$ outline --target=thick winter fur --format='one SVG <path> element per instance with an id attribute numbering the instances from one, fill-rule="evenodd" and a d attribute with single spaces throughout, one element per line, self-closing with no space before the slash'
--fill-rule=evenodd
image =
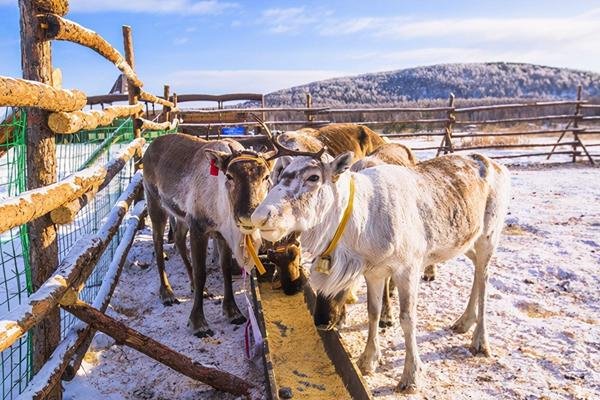
<path id="1" fill-rule="evenodd" d="M 361 159 L 381 147 L 387 145 L 383 138 L 366 126 L 350 124 L 331 124 L 318 129 L 310 128 L 304 128 L 294 131 L 285 132 L 279 136 L 279 142 L 284 146 L 293 150 L 318 152 L 323 146 L 327 146 L 327 152 L 334 157 L 348 151 L 352 151 L 356 160 Z M 278 254 L 270 252 L 268 257 L 277 266 L 282 278 L 282 286 L 286 294 L 294 294 L 301 290 L 303 283 L 306 279 L 304 273 L 299 264 L 299 258 L 292 253 L 284 250 L 288 243 L 285 238 L 274 246 L 283 250 Z M 288 156 L 287 158 L 277 160 L 272 175 L 273 182 L 276 182 L 280 173 L 289 160 Z M 300 276 L 297 280 L 286 279 L 290 276 Z"/>
<path id="2" fill-rule="evenodd" d="M 357 161 L 352 165 L 351 170 L 357 172 L 367 168 L 373 167 L 378 165 L 389 164 L 404 166 L 409 167 L 416 165 L 417 161 L 413 153 L 409 147 L 399 143 L 385 143 L 377 148 L 366 157 Z"/>
<path id="3" fill-rule="evenodd" d="M 328 153 L 335 156 L 343 153 L 347 151 L 352 151 L 354 155 L 355 159 L 361 159 L 372 153 L 376 149 L 386 143 L 383 138 L 366 126 L 350 124 L 330 124 L 318 129 L 308 128 L 283 133 L 280 137 L 280 143 L 284 146 L 298 150 L 307 151 L 318 151 L 324 144 L 328 149 Z"/>
<path id="4" fill-rule="evenodd" d="M 293 231 L 303 232 L 301 238 L 305 250 L 316 256 L 322 253 L 337 227 L 348 201 L 350 179 L 354 179 L 356 189 L 353 211 L 342 237 L 333 254 L 330 275 L 316 272 L 313 265 L 310 280 L 318 295 L 318 301 L 335 303 L 336 297 L 350 286 L 357 276 L 364 274 L 367 284 L 369 331 L 365 349 L 359 360 L 359 365 L 364 374 L 375 370 L 379 360 L 378 325 L 381 308 L 381 295 L 386 277 L 393 277 L 399 289 L 400 324 L 404 334 L 406 353 L 403 372 L 397 388 L 401 392 L 414 392 L 418 388 L 421 365 L 416 342 L 416 302 L 421 273 L 426 266 L 466 254 L 475 264 L 474 282 L 466 310 L 452 327 L 458 332 L 465 332 L 476 325 L 471 346 L 472 352 L 489 355 L 488 337 L 486 330 L 486 292 L 489 262 L 498 243 L 509 201 L 510 177 L 506 168 L 481 155 L 462 156 L 452 155 L 432 159 L 411 168 L 392 165 L 385 165 L 366 169 L 359 173 L 347 172 L 352 159 L 351 155 L 343 154 L 332 161 L 325 155 L 326 162 L 298 156 L 283 170 L 279 183 L 270 190 L 266 198 L 252 215 L 252 221 L 266 240 L 276 241 Z M 336 321 L 314 321 L 321 324 Z"/>
<path id="5" fill-rule="evenodd" d="M 167 217 L 176 218 L 175 243 L 187 268 L 195 290 L 194 303 L 189 320 L 189 325 L 196 336 L 212 335 L 203 313 L 203 293 L 206 277 L 206 247 L 210 234 L 217 239 L 224 278 L 224 289 L 223 311 L 232 323 L 241 324 L 245 319 L 234 301 L 231 280 L 232 254 L 240 265 L 249 265 L 250 261 L 242 246 L 242 231 L 253 234 L 255 245 L 259 247 L 260 241 L 259 234 L 248 228 L 253 210 L 267 193 L 270 166 L 261 155 L 256 155 L 256 161 L 250 160 L 230 162 L 245 150 L 240 144 L 232 140 L 208 141 L 181 134 L 161 136 L 153 141 L 144 154 L 144 187 L 153 229 L 153 239 L 161 283 L 160 296 L 165 305 L 169 305 L 177 302 L 164 270 L 163 247 L 163 236 Z M 190 233 L 191 263 L 187 256 L 185 240 L 189 228 Z M 210 175 L 210 159 L 214 160 L 220 171 L 217 176 Z"/>

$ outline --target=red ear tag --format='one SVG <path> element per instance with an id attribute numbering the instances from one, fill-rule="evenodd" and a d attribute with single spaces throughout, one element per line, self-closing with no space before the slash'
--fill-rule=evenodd
<path id="1" fill-rule="evenodd" d="M 210 175 L 213 176 L 218 176 L 219 171 L 218 167 L 217 167 L 214 159 L 211 159 L 210 162 Z"/>

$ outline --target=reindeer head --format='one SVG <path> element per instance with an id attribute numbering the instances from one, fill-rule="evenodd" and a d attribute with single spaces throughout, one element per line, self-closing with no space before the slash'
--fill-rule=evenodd
<path id="1" fill-rule="evenodd" d="M 275 144 L 279 155 L 285 155 L 294 156 L 288 158 L 278 178 L 277 184 L 270 190 L 265 199 L 256 209 L 252 215 L 252 221 L 254 226 L 259 229 L 263 238 L 270 241 L 275 242 L 293 232 L 302 232 L 315 226 L 322 220 L 321 216 L 329 210 L 334 203 L 335 189 L 335 183 L 341 174 L 349 168 L 353 158 L 352 152 L 345 153 L 332 160 L 330 156 L 324 154 L 325 148 L 316 153 L 294 151 L 281 146 L 276 139 Z"/>
<path id="2" fill-rule="evenodd" d="M 270 185 L 270 175 L 273 163 L 271 159 L 274 152 L 258 153 L 251 150 L 234 150 L 230 153 L 205 148 L 205 155 L 218 169 L 226 177 L 225 185 L 230 201 L 234 218 L 240 230 L 245 234 L 250 234 L 254 230 L 251 220 L 251 215 L 255 209 L 265 197 Z"/>

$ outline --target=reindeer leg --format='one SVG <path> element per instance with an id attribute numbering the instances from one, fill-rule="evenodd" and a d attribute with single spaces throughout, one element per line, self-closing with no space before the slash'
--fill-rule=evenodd
<path id="1" fill-rule="evenodd" d="M 475 324 L 477 317 L 477 312 L 476 307 L 478 296 L 478 290 L 477 267 L 475 267 L 475 275 L 472 286 L 471 292 L 466 309 L 459 319 L 452 325 L 451 329 L 458 333 L 465 333 Z M 476 265 L 477 259 L 475 251 L 471 249 L 464 254 L 469 258 L 470 258 L 474 265 Z"/>
<path id="2" fill-rule="evenodd" d="M 422 368 L 422 364 L 418 352 L 416 337 L 416 327 L 417 317 L 416 308 L 420 270 L 415 270 L 406 269 L 406 274 L 395 281 L 402 285 L 398 287 L 399 302 L 400 308 L 400 322 L 404 335 L 406 353 L 405 358 L 403 372 L 399 383 L 396 388 L 396 391 L 409 394 L 418 392 L 419 378 Z"/>
<path id="3" fill-rule="evenodd" d="M 203 296 L 206 280 L 206 258 L 208 239 L 208 235 L 206 232 L 206 226 L 201 221 L 193 220 L 189 223 L 190 233 L 190 239 L 194 285 L 195 289 L 194 294 L 194 304 L 189 319 L 188 325 L 195 336 L 200 337 L 212 336 L 214 333 L 209 327 L 204 315 L 203 304 Z"/>
<path id="4" fill-rule="evenodd" d="M 488 357 L 490 356 L 490 351 L 486 326 L 486 317 L 487 297 L 486 293 L 488 278 L 488 266 L 495 247 L 486 237 L 475 243 L 476 254 L 475 261 L 475 276 L 474 280 L 477 287 L 478 310 L 477 311 L 477 323 L 473 335 L 472 343 L 470 349 L 475 356 L 479 354 Z"/>
<path id="5" fill-rule="evenodd" d="M 234 298 L 232 284 L 232 279 L 233 259 L 231 250 L 225 240 L 221 235 L 217 235 L 216 239 L 219 250 L 220 260 L 224 282 L 224 296 L 222 305 L 223 313 L 229 320 L 230 323 L 237 325 L 243 324 L 246 320 L 246 319 L 239 309 Z"/>
<path id="6" fill-rule="evenodd" d="M 169 218 L 169 226 L 167 236 L 167 243 L 174 243 L 175 239 L 175 234 L 177 225 L 178 225 L 176 220 L 175 217 L 171 216 Z"/>
<path id="7" fill-rule="evenodd" d="M 390 301 L 391 294 L 393 282 L 391 278 L 386 278 L 383 290 L 382 306 L 381 317 L 379 323 L 379 328 L 384 328 L 393 326 L 394 322 L 393 314 L 391 310 L 391 306 Z"/>
<path id="8" fill-rule="evenodd" d="M 159 199 L 153 194 L 151 190 L 146 190 L 148 203 L 148 211 L 151 221 L 155 256 L 159 274 L 160 282 L 159 296 L 165 306 L 169 306 L 179 303 L 173 292 L 172 288 L 168 280 L 165 270 L 165 263 L 163 247 L 164 235 L 165 225 L 166 227 L 167 214 L 160 204 Z"/>
<path id="9" fill-rule="evenodd" d="M 186 238 L 188 231 L 188 229 L 185 223 L 179 220 L 174 227 L 174 239 L 175 245 L 181 257 L 186 268 L 187 273 L 190 281 L 192 293 L 194 290 L 194 283 L 192 267 L 188 254 L 186 242 Z"/>
<path id="10" fill-rule="evenodd" d="M 383 288 L 385 284 L 385 278 L 371 275 L 365 275 L 367 286 L 368 312 L 369 318 L 369 326 L 367 342 L 364 350 L 358 361 L 358 365 L 363 375 L 367 375 L 373 372 L 376 368 L 378 364 L 380 356 L 380 350 L 378 340 L 378 325 L 381 312 Z"/>

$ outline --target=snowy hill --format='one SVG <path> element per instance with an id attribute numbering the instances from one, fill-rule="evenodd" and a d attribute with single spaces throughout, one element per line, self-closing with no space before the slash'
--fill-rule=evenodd
<path id="1" fill-rule="evenodd" d="M 529 64 L 496 62 L 491 63 L 444 64 L 330 79 L 272 92 L 265 97 L 269 106 L 292 105 L 299 106 L 305 104 L 305 93 L 312 93 L 314 105 L 344 106 L 376 104 L 380 105 L 427 100 L 446 99 L 451 91 L 457 98 L 470 99 L 526 98 L 533 99 L 574 99 L 576 91 L 576 86 L 581 83 L 584 89 L 584 98 L 600 97 L 600 74 L 591 72 Z"/>

